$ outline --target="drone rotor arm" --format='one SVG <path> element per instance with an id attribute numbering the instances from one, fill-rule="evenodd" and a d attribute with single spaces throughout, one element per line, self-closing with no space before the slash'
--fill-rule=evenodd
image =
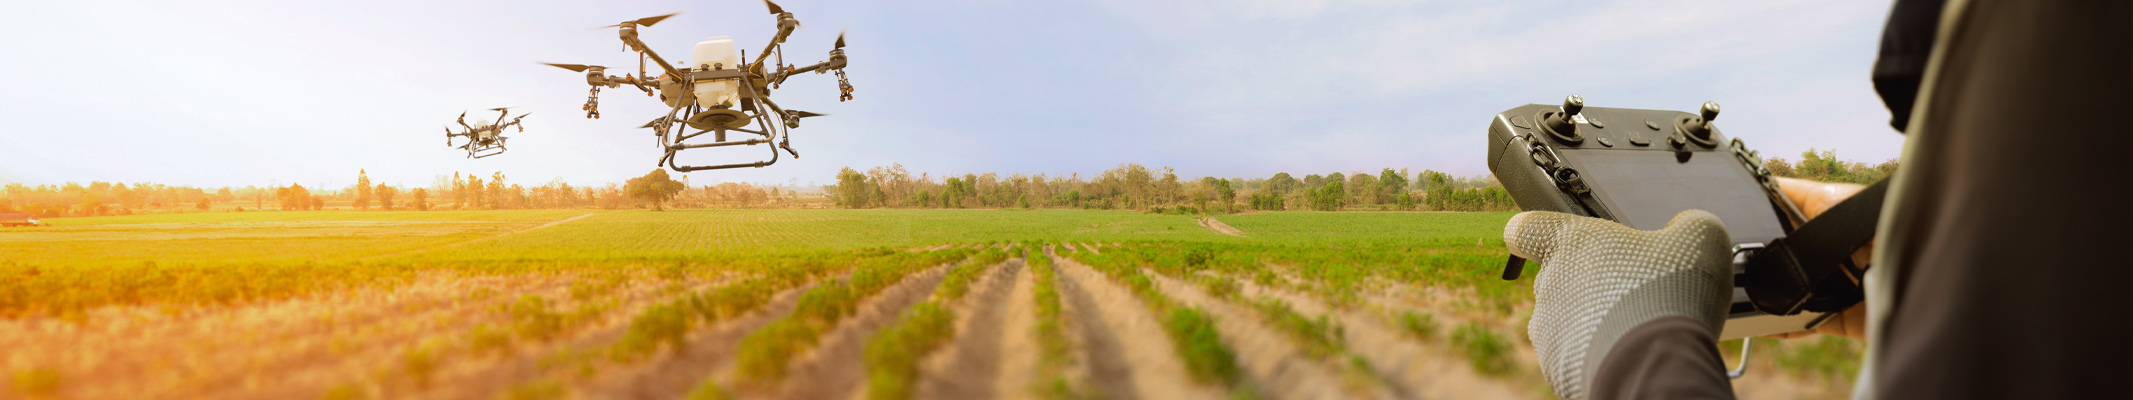
<path id="1" fill-rule="evenodd" d="M 679 70 L 665 60 L 641 41 L 637 39 L 634 35 L 628 35 L 621 37 L 626 45 L 648 57 L 654 62 L 673 79 L 680 79 L 683 75 Z"/>

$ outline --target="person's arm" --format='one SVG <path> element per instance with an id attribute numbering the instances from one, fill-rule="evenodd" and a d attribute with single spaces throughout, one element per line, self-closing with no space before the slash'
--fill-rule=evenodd
<path id="1" fill-rule="evenodd" d="M 1778 186 L 1807 219 L 1813 219 L 1837 204 L 1864 189 L 1863 185 L 1844 183 L 1827 183 L 1802 179 L 1777 177 Z M 1863 302 L 1851 307 L 1814 329 L 1773 335 L 1778 338 L 1794 338 L 1822 334 L 1837 335 L 1864 339 L 1866 334 L 1866 310 Z M 1866 265 L 1871 259 L 1872 244 L 1870 242 L 1853 253 L 1852 260 L 1856 265 Z"/>

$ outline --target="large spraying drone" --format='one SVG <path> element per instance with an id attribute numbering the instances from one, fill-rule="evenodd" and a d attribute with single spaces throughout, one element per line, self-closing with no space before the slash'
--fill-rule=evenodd
<path id="1" fill-rule="evenodd" d="M 847 66 L 842 32 L 838 37 L 827 61 L 805 66 L 785 65 L 781 53 L 785 39 L 800 25 L 793 14 L 766 0 L 769 12 L 778 17 L 777 33 L 753 62 L 742 63 L 745 53 L 737 53 L 731 37 L 712 37 L 694 46 L 693 61 L 676 68 L 638 39 L 637 28 L 651 26 L 676 14 L 663 15 L 622 22 L 609 27 L 619 28 L 621 41 L 641 55 L 638 75 L 608 76 L 603 66 L 547 63 L 552 66 L 585 73 L 587 83 L 592 86 L 584 107 L 588 118 L 599 118 L 598 97 L 601 87 L 616 88 L 626 84 L 659 98 L 671 107 L 668 113 L 641 126 L 652 129 L 664 154 L 657 164 L 679 172 L 747 167 L 764 167 L 777 162 L 779 148 L 796 158 L 800 155 L 790 146 L 789 129 L 798 127 L 801 119 L 825 114 L 781 108 L 768 98 L 771 91 L 792 75 L 835 71 L 841 92 L 840 101 L 850 100 L 853 89 L 842 70 Z M 678 151 L 713 147 L 767 145 L 775 142 L 768 160 L 703 166 L 682 165 L 675 159 Z M 647 59 L 664 73 L 651 78 L 645 70 Z M 743 140 L 728 140 L 728 131 L 757 135 Z M 712 135 L 711 143 L 687 143 L 691 139 L 708 133 Z"/>
<path id="2" fill-rule="evenodd" d="M 495 122 L 477 121 L 471 126 L 466 123 L 464 111 L 456 121 L 466 130 L 455 134 L 447 127 L 445 131 L 447 138 L 447 145 L 451 147 L 452 137 L 467 137 L 471 140 L 466 144 L 456 147 L 466 150 L 469 158 L 483 158 L 496 155 L 506 151 L 505 144 L 508 138 L 503 136 L 502 132 L 505 128 L 516 126 L 523 133 L 523 127 L 520 123 L 522 119 L 531 114 L 522 114 L 505 123 L 505 119 L 508 115 L 508 108 L 495 108 L 489 110 L 501 112 Z"/>

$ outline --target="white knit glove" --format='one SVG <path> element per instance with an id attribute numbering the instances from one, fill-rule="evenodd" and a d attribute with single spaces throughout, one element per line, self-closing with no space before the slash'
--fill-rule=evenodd
<path id="1" fill-rule="evenodd" d="M 1536 307 L 1528 329 L 1544 374 L 1558 397 L 1575 400 L 1586 398 L 1596 370 L 1618 338 L 1637 325 L 1665 315 L 1683 315 L 1705 323 L 1714 337 L 1721 327 L 1732 297 L 1731 240 L 1717 217 L 1703 210 L 1682 211 L 1660 231 L 1642 231 L 1603 219 L 1540 211 L 1520 213 L 1510 220 L 1503 235 L 1511 253 L 1543 264 L 1535 283 Z"/>

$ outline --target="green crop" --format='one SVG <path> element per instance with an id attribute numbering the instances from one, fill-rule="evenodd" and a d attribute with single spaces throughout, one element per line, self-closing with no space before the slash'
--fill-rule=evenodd
<path id="1" fill-rule="evenodd" d="M 1451 336 L 1452 342 L 1464 351 L 1474 369 L 1486 375 L 1504 375 L 1514 371 L 1517 365 L 1510 359 L 1512 344 L 1502 333 L 1475 323 L 1465 323 L 1458 327 Z"/>
<path id="2" fill-rule="evenodd" d="M 884 328 L 869 340 L 865 349 L 864 361 L 868 375 L 866 396 L 870 399 L 887 400 L 911 398 L 914 383 L 918 376 L 918 362 L 954 336 L 954 313 L 932 301 L 926 301 L 907 309 L 896 322 Z"/>

